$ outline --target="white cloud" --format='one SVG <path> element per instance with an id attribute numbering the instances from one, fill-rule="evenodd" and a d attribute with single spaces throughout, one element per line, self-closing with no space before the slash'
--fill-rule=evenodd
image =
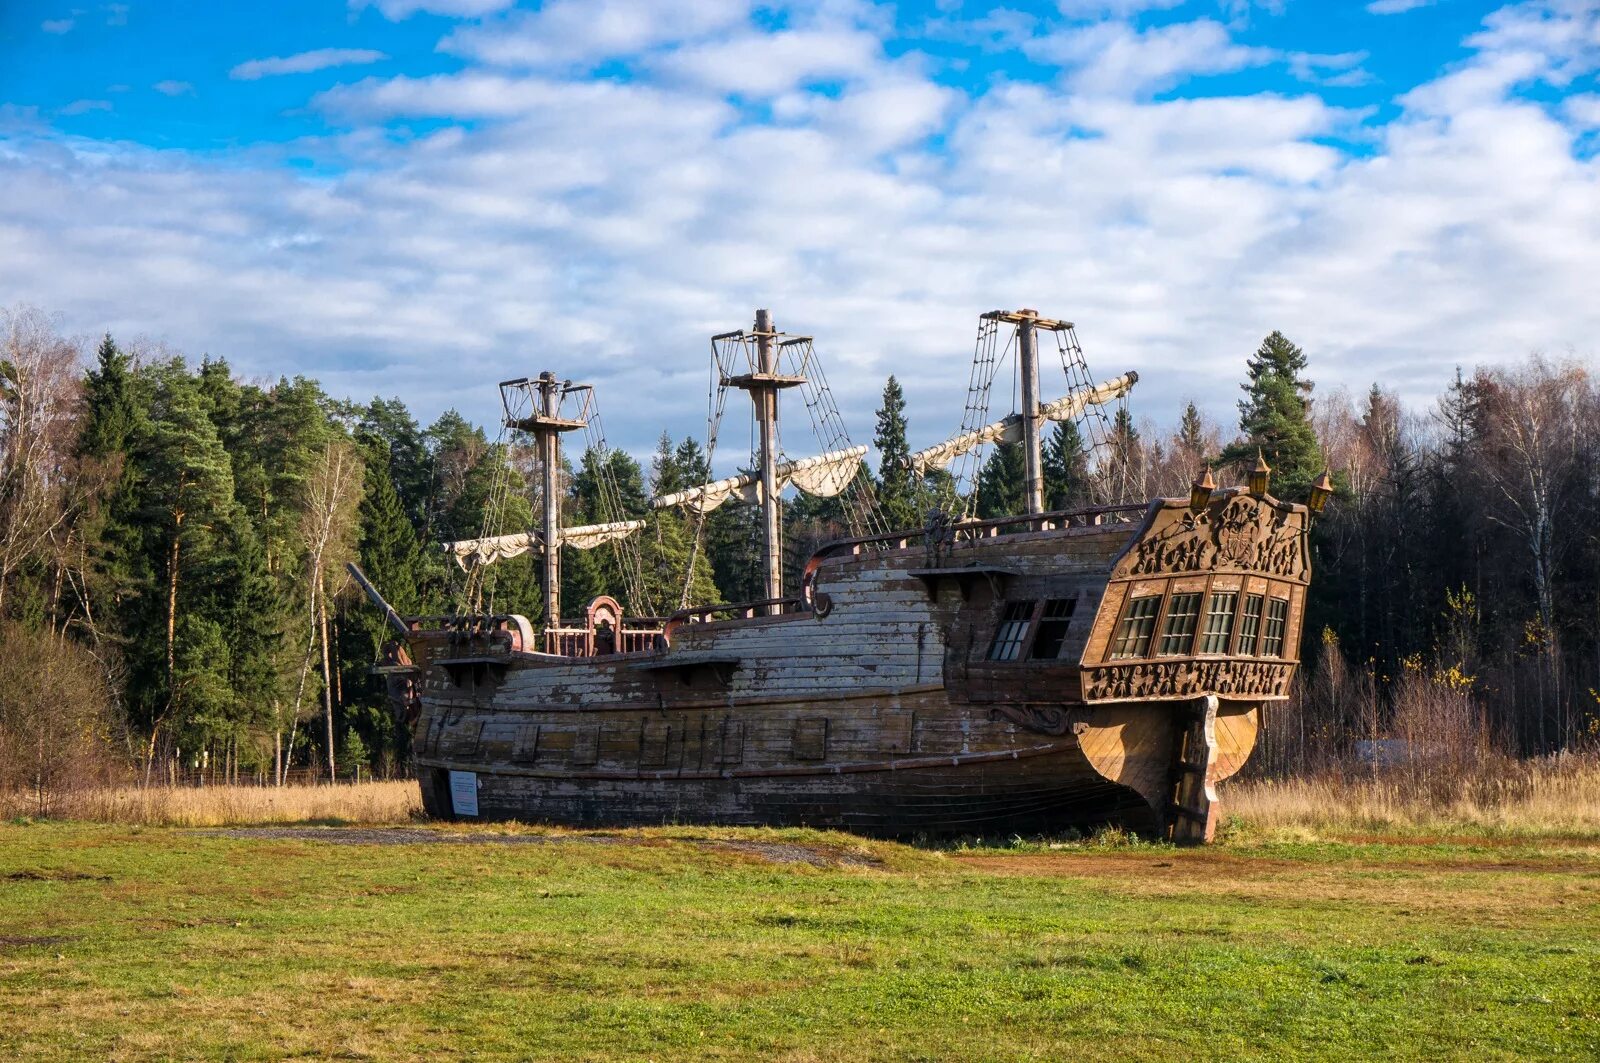
<path id="1" fill-rule="evenodd" d="M 458 29 L 442 42 L 441 49 L 494 65 L 536 68 L 596 62 L 610 57 L 634 55 L 662 44 L 691 40 L 742 23 L 748 12 L 751 0 L 706 0 L 686 7 L 652 0 L 553 0 L 534 11 L 519 11 L 492 22 Z"/>
<path id="2" fill-rule="evenodd" d="M 1084 19 L 1095 19 L 1105 17 L 1127 17 L 1149 10 L 1163 10 L 1180 6 L 1186 0 L 1058 0 L 1057 7 L 1067 18 Z"/>
<path id="3" fill-rule="evenodd" d="M 41 28 L 44 32 L 57 35 L 68 33 L 74 28 L 75 18 L 64 18 L 55 20 L 47 20 L 41 23 Z"/>
<path id="4" fill-rule="evenodd" d="M 1067 28 L 1029 42 L 1024 48 L 1034 60 L 1059 64 L 1066 70 L 1067 82 L 1076 91 L 1112 95 L 1130 95 L 1166 89 L 1192 76 L 1230 72 L 1269 62 L 1275 55 L 1271 50 L 1236 45 L 1225 27 L 1213 20 L 1202 19 L 1139 31 L 1123 23 L 1103 22 L 1080 28 Z"/>
<path id="5" fill-rule="evenodd" d="M 349 7 L 357 11 L 376 6 L 387 19 L 400 21 L 420 12 L 458 18 L 470 18 L 479 17 L 502 10 L 512 5 L 516 0 L 350 0 Z"/>
<path id="6" fill-rule="evenodd" d="M 1600 94 L 1591 93 L 1572 96 L 1566 99 L 1562 108 L 1567 118 L 1580 128 L 1588 130 L 1600 129 Z"/>
<path id="7" fill-rule="evenodd" d="M 324 48 L 288 56 L 249 60 L 237 65 L 230 70 L 229 77 L 238 80 L 256 80 L 264 77 L 314 72 L 324 69 L 342 66 L 371 64 L 389 58 L 383 52 L 365 49 Z"/>
<path id="8" fill-rule="evenodd" d="M 168 96 L 193 95 L 195 86 L 188 82 L 169 79 L 157 82 L 152 87 L 156 92 Z"/>
<path id="9" fill-rule="evenodd" d="M 798 30 L 764 34 L 752 33 L 676 49 L 655 65 L 657 69 L 680 81 L 693 82 L 721 92 L 750 96 L 772 96 L 801 84 L 820 79 L 858 77 L 869 73 L 882 53 L 878 38 L 858 30 Z"/>
<path id="10" fill-rule="evenodd" d="M 1373 0 L 1365 8 L 1370 14 L 1385 15 L 1402 13 L 1432 5 L 1438 0 Z"/>
<path id="11" fill-rule="evenodd" d="M 1360 67 L 1369 55 L 1364 51 L 1326 54 L 1299 52 L 1288 53 L 1286 58 L 1290 72 L 1299 81 L 1331 87 L 1353 87 L 1369 83 L 1372 79 L 1371 75 Z"/>
<path id="12" fill-rule="evenodd" d="M 75 116 L 95 111 L 112 111 L 112 105 L 109 101 L 97 99 L 78 99 L 60 108 L 60 113 L 64 115 Z"/>
<path id="13" fill-rule="evenodd" d="M 644 452 L 664 425 L 680 436 L 703 427 L 705 335 L 745 324 L 754 306 L 772 306 L 780 326 L 814 334 L 852 428 L 865 440 L 883 377 L 893 370 L 907 383 L 914 439 L 927 442 L 959 421 L 975 314 L 999 306 L 1029 306 L 1074 319 L 1096 374 L 1141 370 L 1134 411 L 1167 420 L 1190 395 L 1228 419 L 1245 355 L 1274 327 L 1307 348 L 1318 384 L 1363 388 L 1375 379 L 1417 400 L 1435 394 L 1455 364 L 1511 358 L 1533 348 L 1593 354 L 1600 323 L 1591 280 L 1600 270 L 1600 163 L 1574 147 L 1600 114 L 1592 94 L 1551 109 L 1517 98 L 1513 85 L 1573 74 L 1585 60 L 1580 26 L 1544 27 L 1526 11 L 1490 21 L 1468 61 L 1400 99 L 1401 116 L 1379 127 L 1310 93 L 1149 101 L 1150 87 L 1207 66 L 1196 40 L 1235 64 L 1226 34 L 1156 42 L 1108 36 L 1115 61 L 1076 51 L 1060 84 L 993 83 L 972 99 L 936 84 L 918 61 L 851 44 L 838 49 L 828 92 L 806 91 L 795 73 L 648 76 L 678 49 L 702 50 L 710 31 L 656 27 L 624 44 L 651 57 L 635 82 L 570 78 L 560 67 L 623 47 L 616 35 L 576 40 L 530 64 L 480 65 L 429 77 L 374 77 L 320 94 L 313 104 L 346 134 L 293 148 L 346 164 L 302 175 L 266 155 L 221 158 L 48 136 L 35 125 L 0 145 L 0 290 L 57 311 L 83 333 L 156 334 L 185 349 L 225 354 L 246 374 L 315 374 L 340 395 L 400 394 L 427 417 L 452 404 L 490 422 L 496 380 L 545 368 L 598 383 L 614 442 Z M 855 15 L 770 31 L 750 47 L 786 33 L 852 32 Z M 408 118 L 460 120 L 413 140 L 388 135 Z M 770 93 L 770 111 L 728 102 L 729 91 Z M 1359 68 L 1351 57 L 1315 57 L 1310 74 Z M 1360 156 L 1329 145 L 1359 135 L 1370 141 Z M 717 32 L 745 41 L 742 15 Z M 795 419 L 791 449 L 803 447 L 804 418 Z"/>

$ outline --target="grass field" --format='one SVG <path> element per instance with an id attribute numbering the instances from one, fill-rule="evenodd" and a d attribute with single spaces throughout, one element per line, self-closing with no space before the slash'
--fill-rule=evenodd
<path id="1" fill-rule="evenodd" d="M 601 835 L 484 827 L 194 829 L 20 821 L 0 827 L 0 1059 L 498 1058 L 863 1060 L 867 1059 L 1596 1058 L 1600 1041 L 1600 840 L 1461 836 L 1447 843 L 1240 830 L 1208 851 L 1099 841 L 932 850 L 812 832 L 667 829 Z"/>

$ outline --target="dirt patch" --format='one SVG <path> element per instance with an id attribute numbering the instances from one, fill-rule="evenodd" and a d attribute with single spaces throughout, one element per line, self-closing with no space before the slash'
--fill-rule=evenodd
<path id="1" fill-rule="evenodd" d="M 410 844 L 533 845 L 567 843 L 618 845 L 658 848 L 684 844 L 705 851 L 745 855 L 778 864 L 824 867 L 855 866 L 882 867 L 882 861 L 875 857 L 830 846 L 812 846 L 790 843 L 711 839 L 682 839 L 639 837 L 595 833 L 573 834 L 506 834 L 440 831 L 423 828 L 336 828 L 254 827 L 198 830 L 199 835 L 249 840 L 316 841 L 348 845 L 405 845 Z"/>
<path id="2" fill-rule="evenodd" d="M 825 846 L 813 847 L 790 843 L 774 843 L 728 840 L 694 842 L 700 848 L 750 854 L 774 863 L 785 864 L 804 864 L 817 867 L 848 866 L 883 867 L 883 861 L 872 856 Z"/>
<path id="3" fill-rule="evenodd" d="M 579 841 L 599 843 L 622 841 L 616 837 L 598 835 L 558 836 L 531 834 L 504 834 L 449 832 L 414 828 L 260 827 L 197 830 L 198 835 L 249 840 L 274 840 L 315 841 L 349 845 L 466 844 L 545 844 L 553 842 Z"/>
<path id="4" fill-rule="evenodd" d="M 1254 857 L 1247 858 L 1218 853 L 1192 852 L 1175 859 L 1170 855 L 1131 854 L 1037 853 L 998 854 L 992 853 L 957 853 L 951 855 L 958 864 L 1000 875 L 1073 876 L 1135 875 L 1143 877 L 1213 877 L 1221 871 L 1236 877 L 1266 877 L 1291 869 L 1303 869 L 1305 864 L 1281 859 Z"/>
<path id="5" fill-rule="evenodd" d="M 8 873 L 3 877 L 8 881 L 42 881 L 65 882 L 87 881 L 108 882 L 112 881 L 112 876 L 86 873 L 67 869 L 41 870 L 28 869 Z"/>
<path id="6" fill-rule="evenodd" d="M 70 936 L 58 935 L 25 936 L 9 935 L 0 935 L 0 950 L 20 949 L 30 947 L 40 947 L 60 945 L 75 940 Z"/>
<path id="7" fill-rule="evenodd" d="M 1585 848 L 1600 845 L 1594 837 L 1565 837 L 1557 835 L 1532 837 L 1473 835 L 1409 835 L 1366 833 L 1345 833 L 1333 832 L 1326 835 L 1329 841 L 1358 845 L 1378 845 L 1400 847 L 1414 846 L 1421 847 L 1449 846 L 1471 848 Z"/>
<path id="8" fill-rule="evenodd" d="M 1437 873 L 1476 872 L 1536 874 L 1600 873 L 1600 863 L 1559 857 L 1494 859 L 1446 856 L 1433 859 L 1371 859 L 1358 857 L 1323 863 L 1257 856 L 1235 856 L 1221 853 L 1189 852 L 1177 858 L 1138 854 L 1119 855 L 1066 853 L 1016 854 L 960 853 L 952 855 L 959 864 L 993 874 L 1050 877 L 1092 877 L 1137 876 L 1143 878 L 1215 878 L 1221 876 L 1243 880 L 1281 877 L 1286 873 L 1417 871 Z"/>

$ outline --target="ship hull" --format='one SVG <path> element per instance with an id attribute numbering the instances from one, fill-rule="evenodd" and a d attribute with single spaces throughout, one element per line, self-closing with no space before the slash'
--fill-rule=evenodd
<path id="1" fill-rule="evenodd" d="M 1062 742 L 1001 754 L 963 758 L 924 758 L 857 767 L 852 771 L 666 778 L 508 772 L 477 773 L 476 818 L 525 820 L 587 828 L 685 824 L 729 826 L 800 826 L 896 837 L 945 834 L 1050 833 L 1114 823 L 1145 832 L 1159 829 L 1154 812 L 1144 797 L 1097 774 L 1074 742 Z M 421 782 L 425 807 L 432 816 L 459 819 L 450 792 L 449 768 L 432 768 Z"/>
<path id="2" fill-rule="evenodd" d="M 681 625 L 653 651 L 579 657 L 521 652 L 496 655 L 426 632 L 413 639 L 421 674 L 413 748 L 427 812 L 440 817 L 523 820 L 582 827 L 676 824 L 809 826 L 891 836 L 1054 832 L 1110 824 L 1181 840 L 1207 840 L 1216 828 L 1216 784 L 1240 768 L 1253 747 L 1263 705 L 1283 699 L 1295 664 L 1285 657 L 1124 658 L 1111 650 L 1112 630 L 1130 595 L 1196 593 L 1281 595 L 1294 606 L 1282 641 L 1294 645 L 1304 578 L 1192 571 L 1204 551 L 1183 550 L 1176 574 L 1153 573 L 1140 537 L 1173 543 L 1165 502 L 1154 507 L 1144 526 L 1059 526 L 927 548 L 856 549 L 828 557 L 817 567 L 805 606 L 783 615 Z M 1007 656 L 1007 626 L 1019 611 L 1027 615 L 1015 655 Z"/>

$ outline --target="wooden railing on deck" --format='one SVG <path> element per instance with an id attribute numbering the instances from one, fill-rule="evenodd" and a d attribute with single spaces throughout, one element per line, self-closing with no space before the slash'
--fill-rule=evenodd
<path id="1" fill-rule="evenodd" d="M 606 645 L 606 633 L 594 631 L 586 627 L 563 627 L 545 629 L 545 653 L 567 656 L 586 657 L 617 653 L 643 652 L 653 649 L 663 629 L 658 626 L 624 627 L 615 633 L 610 646 Z"/>

